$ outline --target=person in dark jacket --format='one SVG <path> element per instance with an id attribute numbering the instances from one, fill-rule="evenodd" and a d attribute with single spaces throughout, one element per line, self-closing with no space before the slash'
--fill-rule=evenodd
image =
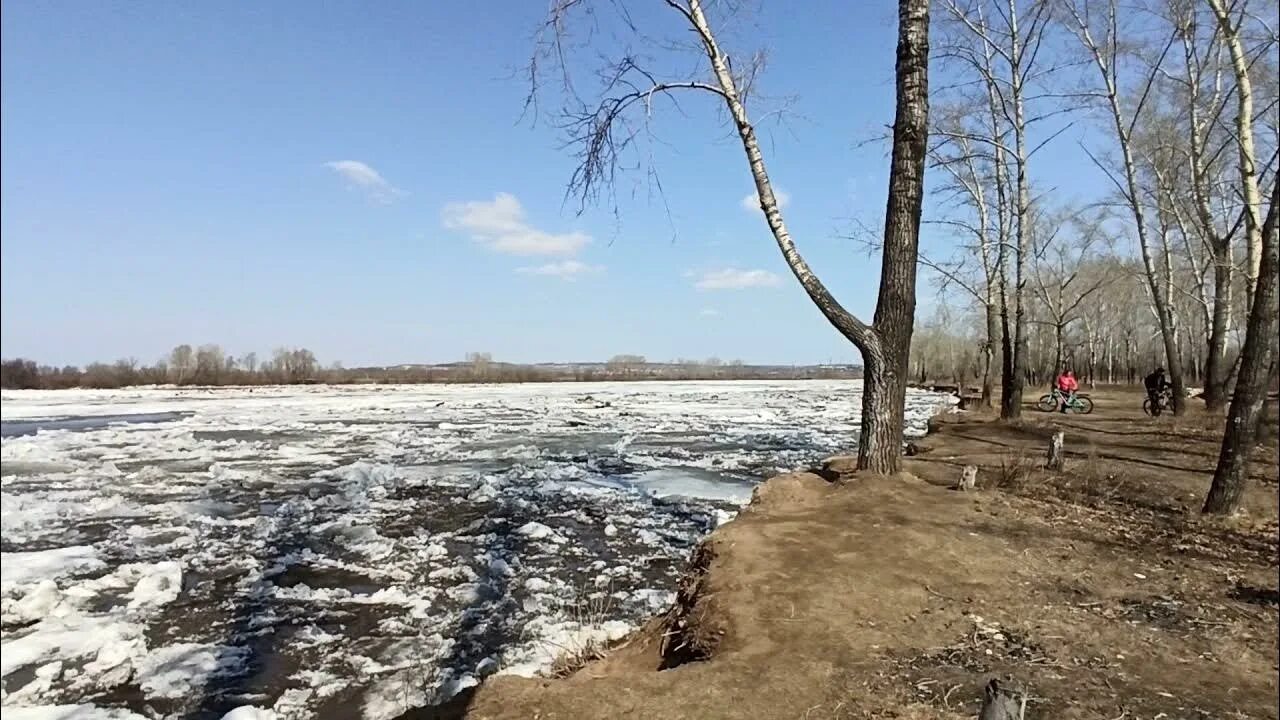
<path id="1" fill-rule="evenodd" d="M 1164 367 L 1157 367 L 1153 372 L 1144 378 L 1144 385 L 1153 409 L 1157 411 L 1152 414 L 1158 414 L 1158 409 L 1162 407 L 1161 393 L 1170 388 L 1170 384 L 1166 378 Z"/>

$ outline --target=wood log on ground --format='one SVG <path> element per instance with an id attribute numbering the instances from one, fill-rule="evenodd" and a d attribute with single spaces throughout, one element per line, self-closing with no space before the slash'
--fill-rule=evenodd
<path id="1" fill-rule="evenodd" d="M 1060 471 L 1064 468 L 1065 460 L 1064 443 L 1065 433 L 1061 431 L 1054 433 L 1051 439 L 1048 448 L 1046 463 L 1045 468 L 1051 470 Z"/>
<path id="2" fill-rule="evenodd" d="M 972 490 L 976 487 L 976 483 L 978 470 L 977 466 L 972 465 L 968 465 L 963 468 L 961 477 L 954 489 L 962 491 Z"/>
<path id="3" fill-rule="evenodd" d="M 983 695 L 983 702 L 977 720 L 1024 720 L 1026 704 L 1026 692 L 1014 682 L 992 679 L 985 687 Z"/>

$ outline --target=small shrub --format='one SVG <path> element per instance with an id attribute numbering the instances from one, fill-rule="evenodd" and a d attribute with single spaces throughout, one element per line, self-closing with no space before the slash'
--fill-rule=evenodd
<path id="1" fill-rule="evenodd" d="M 1037 460 L 1024 454 L 1011 452 L 1005 454 L 1001 457 L 1000 464 L 990 472 L 985 474 L 989 479 L 982 483 L 986 487 L 1015 491 L 1023 489 L 1030 485 L 1034 474 L 1039 470 L 1039 464 Z"/>
<path id="2" fill-rule="evenodd" d="M 578 589 L 572 602 L 563 607 L 563 611 L 580 630 L 579 636 L 564 644 L 548 641 L 558 652 L 547 674 L 553 678 L 563 678 L 572 675 L 589 663 L 606 658 L 612 644 L 589 631 L 598 628 L 610 619 L 614 606 L 610 583 L 605 589 L 591 592 L 585 584 Z"/>

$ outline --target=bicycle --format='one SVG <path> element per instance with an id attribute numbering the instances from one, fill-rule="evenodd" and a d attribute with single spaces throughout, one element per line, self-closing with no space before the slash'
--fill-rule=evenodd
<path id="1" fill-rule="evenodd" d="M 1154 404 L 1150 395 L 1143 401 L 1143 412 L 1147 415 L 1153 417 L 1159 417 L 1162 412 L 1169 407 L 1172 400 L 1172 394 L 1170 388 L 1164 388 L 1156 392 Z"/>
<path id="2" fill-rule="evenodd" d="M 1066 404 L 1066 411 L 1081 414 L 1091 414 L 1094 408 L 1093 402 L 1087 394 L 1077 393 Z M 1063 404 L 1062 393 L 1055 388 L 1051 393 L 1041 396 L 1036 405 L 1037 409 L 1046 412 L 1052 412 L 1061 409 Z"/>

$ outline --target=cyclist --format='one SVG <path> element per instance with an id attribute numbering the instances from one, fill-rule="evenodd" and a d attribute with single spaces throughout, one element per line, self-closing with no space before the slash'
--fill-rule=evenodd
<path id="1" fill-rule="evenodd" d="M 1060 412 L 1066 414 L 1069 406 L 1074 402 L 1075 394 L 1078 389 L 1078 383 L 1072 370 L 1066 369 L 1055 379 L 1055 388 L 1060 395 Z"/>
<path id="2" fill-rule="evenodd" d="M 1153 414 L 1159 414 L 1159 410 L 1163 407 L 1162 393 L 1172 387 L 1166 378 L 1164 367 L 1157 367 L 1153 372 L 1144 378 L 1144 383 L 1147 394 L 1153 409 Z"/>

